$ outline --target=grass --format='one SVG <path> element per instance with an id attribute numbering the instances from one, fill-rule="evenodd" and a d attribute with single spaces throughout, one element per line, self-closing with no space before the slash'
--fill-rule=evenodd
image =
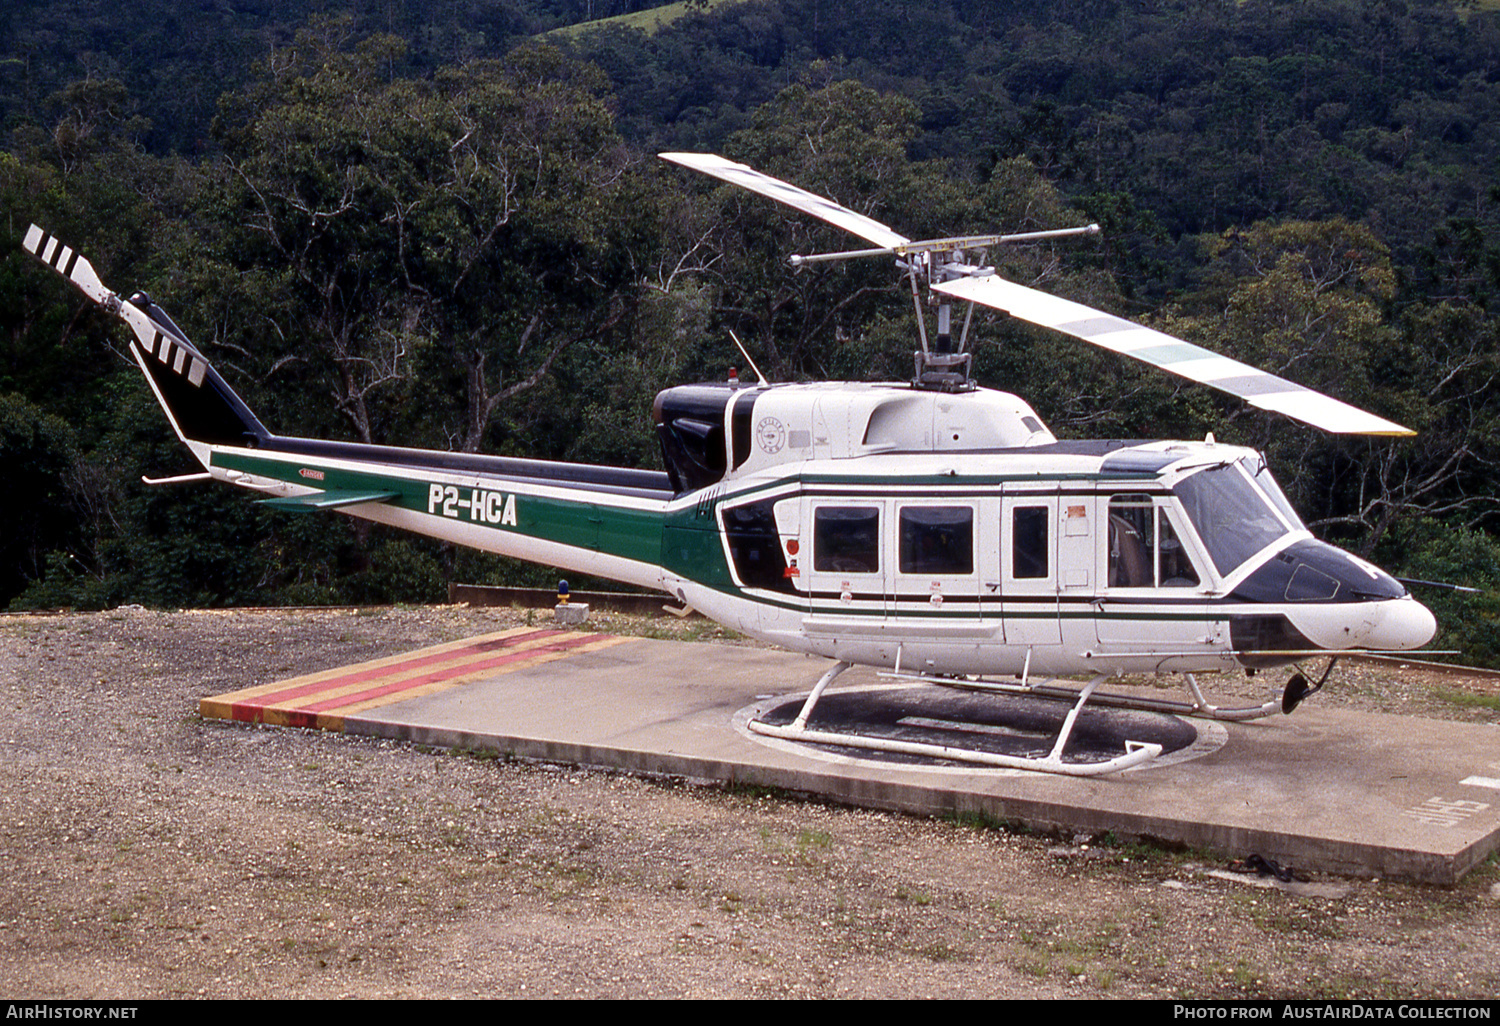
<path id="1" fill-rule="evenodd" d="M 666 640 L 700 642 L 745 640 L 745 636 L 712 621 L 700 618 L 694 618 L 689 620 L 675 621 L 654 620 L 641 623 L 624 623 L 624 633 L 653 640 Z M 616 624 L 606 622 L 597 625 L 599 629 L 621 634 Z"/>
<path id="2" fill-rule="evenodd" d="M 819 830 L 804 830 L 800 831 L 796 843 L 799 851 L 805 852 L 811 849 L 829 850 L 832 846 L 832 838 L 828 832 Z"/>
<path id="3" fill-rule="evenodd" d="M 614 27 L 640 30 L 648 35 L 653 35 L 664 27 L 695 11 L 704 12 L 744 2 L 746 0 L 706 0 L 696 5 L 685 0 L 646 10 L 577 24 L 556 29 L 544 34 L 541 38 L 574 38 L 600 28 Z"/>
<path id="4" fill-rule="evenodd" d="M 782 842 L 768 827 L 762 826 L 758 832 L 760 844 L 767 853 L 790 864 L 812 867 L 821 866 L 822 860 L 818 854 L 830 852 L 834 844 L 832 835 L 825 831 L 805 829 L 799 831 L 793 843 L 789 845 Z"/>
<path id="5" fill-rule="evenodd" d="M 732 781 L 718 785 L 719 789 L 728 796 L 738 799 L 753 802 L 774 801 L 792 803 L 805 803 L 810 800 L 807 795 L 781 787 Z"/>
<path id="6" fill-rule="evenodd" d="M 952 945 L 939 941 L 922 946 L 916 949 L 915 954 L 934 962 L 949 962 L 966 960 L 969 956 L 966 952 Z"/>
<path id="7" fill-rule="evenodd" d="M 943 814 L 938 818 L 953 825 L 979 831 L 991 831 L 1024 835 L 1031 835 L 1035 832 L 1019 820 L 996 816 L 984 810 L 967 810 Z"/>
<path id="8" fill-rule="evenodd" d="M 925 906 L 930 905 L 932 900 L 930 895 L 923 891 L 910 888 L 903 884 L 898 886 L 893 894 L 898 901 L 909 902 L 918 906 Z"/>
<path id="9" fill-rule="evenodd" d="M 1465 708 L 1482 709 L 1493 711 L 1500 711 L 1500 696 L 1484 694 L 1441 688 L 1434 688 L 1432 694 L 1436 699 Z"/>

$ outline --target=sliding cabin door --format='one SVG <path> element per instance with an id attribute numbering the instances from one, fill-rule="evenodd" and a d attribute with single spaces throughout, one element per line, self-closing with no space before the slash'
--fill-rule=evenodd
<path id="1" fill-rule="evenodd" d="M 980 616 L 977 556 L 979 501 L 915 499 L 893 501 L 894 552 L 894 614 L 907 626 L 920 632 L 923 623 L 932 626 L 936 637 L 966 621 L 969 632 L 977 634 Z"/>
<path id="2" fill-rule="evenodd" d="M 986 612 L 996 611 L 1003 622 L 1004 641 L 1007 646 L 1056 646 L 1062 641 L 1059 614 L 1060 569 L 1059 564 L 1060 539 L 1065 534 L 1058 494 L 1005 494 L 1000 501 L 997 562 L 986 575 L 984 593 Z"/>

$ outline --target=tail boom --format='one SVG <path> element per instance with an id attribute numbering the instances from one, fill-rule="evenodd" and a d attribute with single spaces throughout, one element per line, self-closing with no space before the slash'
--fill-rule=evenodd
<path id="1" fill-rule="evenodd" d="M 269 496 L 265 504 L 285 511 L 312 511 L 328 509 L 468 547 L 653 589 L 662 587 L 662 528 L 674 497 L 665 474 L 589 466 L 272 437 L 260 448 L 213 446 L 209 454 L 210 473 L 215 477 Z"/>

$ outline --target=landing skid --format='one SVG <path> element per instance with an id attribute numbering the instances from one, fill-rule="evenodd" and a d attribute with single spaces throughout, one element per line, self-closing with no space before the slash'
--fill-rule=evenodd
<path id="1" fill-rule="evenodd" d="M 823 675 L 809 694 L 796 718 L 789 724 L 781 726 L 754 719 L 746 725 L 754 733 L 786 740 L 929 757 L 996 767 L 1055 773 L 1072 776 L 1094 776 L 1116 772 L 1146 764 L 1161 754 L 1162 746 L 1158 743 L 1125 741 L 1125 754 L 1110 759 L 1087 762 L 1067 762 L 1063 756 L 1079 714 L 1105 676 L 1096 677 L 1078 691 L 1058 688 L 1059 692 L 1067 691 L 1074 702 L 1048 755 L 1040 757 L 1017 756 L 927 743 L 861 735 L 848 732 L 809 729 L 807 724 L 819 700 L 832 681 L 852 665 L 847 662 L 839 662 Z M 929 683 L 940 682 L 931 678 L 909 677 Z M 1039 697 L 1060 697 L 1038 693 Z"/>
<path id="2" fill-rule="evenodd" d="M 1084 697 L 1096 704 L 1108 707 L 1195 717 L 1230 722 L 1239 722 L 1261 718 L 1283 711 L 1283 698 L 1274 698 L 1260 705 L 1229 708 L 1221 708 L 1206 700 L 1193 674 L 1184 674 L 1192 702 L 1177 701 L 1106 692 L 1092 693 L 1092 689 L 1104 679 L 1104 675 L 1097 676 L 1081 689 L 1068 687 L 1049 682 L 1035 684 L 1002 682 L 983 679 L 941 678 L 896 673 L 884 675 L 900 679 L 918 680 L 951 687 L 1036 697 L 1062 701 L 1082 701 Z"/>

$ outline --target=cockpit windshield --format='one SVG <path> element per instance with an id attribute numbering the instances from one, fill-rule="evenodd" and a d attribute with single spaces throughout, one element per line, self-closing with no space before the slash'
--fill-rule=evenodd
<path id="1" fill-rule="evenodd" d="M 1302 529 L 1302 524 L 1265 468 L 1263 459 L 1221 463 L 1191 474 L 1179 481 L 1173 490 L 1221 576 L 1227 576 L 1249 559 L 1294 529 Z"/>
<path id="2" fill-rule="evenodd" d="M 1263 454 L 1258 454 L 1254 459 L 1242 459 L 1241 463 L 1254 482 L 1266 495 L 1288 523 L 1295 530 L 1304 530 L 1305 526 L 1271 473 Z"/>

